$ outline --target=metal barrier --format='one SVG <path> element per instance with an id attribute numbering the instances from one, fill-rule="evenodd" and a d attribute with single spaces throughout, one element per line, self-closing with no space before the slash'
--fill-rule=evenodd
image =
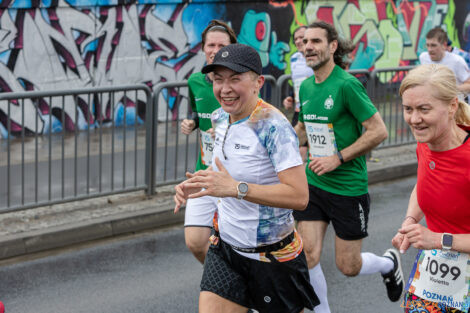
<path id="1" fill-rule="evenodd" d="M 368 94 L 380 113 L 387 127 L 389 134 L 389 138 L 379 145 L 377 149 L 412 143 L 415 141 L 408 127 L 403 118 L 403 113 L 401 105 L 401 100 L 399 96 L 398 91 L 401 81 L 406 74 L 414 66 L 377 69 L 371 72 L 367 70 L 348 70 L 349 73 L 353 75 L 361 81 L 367 90 Z M 291 87 L 288 83 L 291 79 L 291 75 L 286 74 L 279 77 L 277 81 L 277 101 L 281 104 L 283 99 L 289 95 Z"/>
<path id="2" fill-rule="evenodd" d="M 7 137 L 0 141 L 3 147 L 0 151 L 0 210 L 4 212 L 124 192 L 147 189 L 145 150 L 147 135 L 152 126 L 149 120 L 144 123 L 137 117 L 137 104 L 144 103 L 144 109 L 150 111 L 151 90 L 146 85 L 134 85 L 58 91 L 46 91 L 15 93 L 0 93 L 0 106 L 7 114 Z M 115 118 L 117 103 L 123 110 L 123 126 L 117 129 Z M 127 107 L 131 105 L 135 105 L 135 114 L 133 123 L 127 116 Z M 61 122 L 62 130 L 56 134 L 51 131 L 55 119 Z M 109 121 L 105 120 L 100 108 L 106 109 Z M 40 135 L 46 123 L 50 126 L 46 134 Z M 45 120 L 41 118 L 41 111 L 48 110 Z M 79 120 L 86 131 L 78 131 Z M 12 136 L 16 128 L 22 129 L 16 133 L 16 139 Z M 93 108 L 99 113 L 93 114 L 89 109 Z"/>
<path id="3" fill-rule="evenodd" d="M 159 84 L 154 88 L 153 99 L 154 118 L 153 140 L 150 146 L 150 158 L 152 161 L 149 167 L 151 175 L 149 179 L 150 185 L 149 191 L 153 193 L 156 187 L 176 183 L 183 180 L 187 171 L 193 171 L 195 167 L 195 161 L 199 152 L 199 129 L 188 136 L 181 134 L 180 129 L 181 121 L 186 118 L 191 110 L 187 95 L 188 93 L 188 85 L 186 80 L 181 82 L 167 82 Z M 268 102 L 276 98 L 276 78 L 270 75 L 265 75 L 265 82 L 260 92 L 261 97 Z M 169 103 L 174 103 L 171 110 Z"/>
<path id="4" fill-rule="evenodd" d="M 389 135 L 387 139 L 377 147 L 377 149 L 413 143 L 415 140 L 410 130 L 403 117 L 403 109 L 401 103 L 401 99 L 398 92 L 402 80 L 405 76 L 414 66 L 406 66 L 408 67 L 375 69 L 370 74 L 371 78 L 367 87 L 369 95 L 375 105 L 380 113 L 387 127 Z"/>
<path id="5" fill-rule="evenodd" d="M 0 140 L 0 199 L 0 211 L 4 212 L 137 190 L 146 190 L 147 194 L 154 194 L 157 187 L 179 182 L 184 179 L 187 171 L 193 171 L 199 150 L 199 130 L 188 136 L 180 134 L 181 122 L 191 111 L 188 95 L 188 81 L 162 83 L 154 87 L 153 93 L 146 85 L 122 86 L 46 92 L 0 93 L 0 107 L 7 115 L 7 138 Z M 366 87 L 369 95 L 381 114 L 388 128 L 389 138 L 379 148 L 411 143 L 415 141 L 403 119 L 398 90 L 402 78 L 411 67 L 373 70 L 370 74 L 367 70 L 350 70 L 349 72 L 359 78 Z M 266 74 L 264 87 L 259 91 L 262 98 L 277 107 L 281 107 L 283 98 L 288 94 L 290 75 L 282 75 L 277 80 L 272 76 Z M 146 118 L 138 119 L 136 111 L 133 122 L 126 117 L 126 103 L 144 103 Z M 54 114 L 63 127 L 59 134 L 48 131 L 45 135 L 39 136 L 44 126 L 38 122 L 45 122 L 51 129 Z M 117 103 L 123 103 L 123 125 L 118 129 L 114 118 Z M 89 109 L 83 110 L 84 103 L 98 111 L 106 105 L 109 122 L 105 122 L 101 113 L 93 117 Z M 78 127 L 66 130 L 69 120 L 84 121 L 85 130 L 79 132 Z M 46 119 L 40 117 L 40 108 L 49 107 L 50 113 Z M 14 139 L 11 135 L 17 125 L 11 121 L 19 121 L 20 130 Z"/>

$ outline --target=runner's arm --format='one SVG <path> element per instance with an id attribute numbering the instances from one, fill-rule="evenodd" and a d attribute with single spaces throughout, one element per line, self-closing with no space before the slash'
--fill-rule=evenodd
<path id="1" fill-rule="evenodd" d="M 411 194 L 406 216 L 399 231 L 392 241 L 393 245 L 399 249 L 402 253 L 408 249 L 411 244 L 418 249 L 442 249 L 441 241 L 442 233 L 433 232 L 424 226 L 417 223 L 424 217 L 424 214 L 419 206 L 417 199 L 416 186 L 415 186 Z M 453 234 L 453 240 L 452 249 L 459 252 L 470 253 L 470 234 Z"/>
<path id="2" fill-rule="evenodd" d="M 345 162 L 349 161 L 363 155 L 378 145 L 388 137 L 388 133 L 385 125 L 383 121 L 378 112 L 377 112 L 361 124 L 365 129 L 365 131 L 354 143 L 340 151 L 344 161 Z"/>
<path id="3" fill-rule="evenodd" d="M 307 141 L 307 138 L 305 124 L 302 122 L 298 121 L 294 128 L 295 131 L 299 140 L 299 144 L 300 146 L 304 145 Z"/>

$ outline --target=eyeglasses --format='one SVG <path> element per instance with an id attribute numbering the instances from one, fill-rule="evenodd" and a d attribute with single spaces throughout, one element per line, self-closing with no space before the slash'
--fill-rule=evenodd
<path id="1" fill-rule="evenodd" d="M 224 150 L 224 147 L 226 139 L 229 129 L 230 128 L 232 124 L 229 123 L 224 136 L 222 144 L 222 152 L 225 160 L 227 160 L 227 157 Z"/>

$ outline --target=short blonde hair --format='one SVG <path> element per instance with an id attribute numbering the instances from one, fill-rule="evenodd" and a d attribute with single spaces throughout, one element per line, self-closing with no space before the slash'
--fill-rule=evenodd
<path id="1" fill-rule="evenodd" d="M 446 66 L 439 64 L 427 64 L 425 65 L 421 65 L 411 70 L 403 80 L 399 90 L 400 97 L 408 89 L 419 86 L 429 85 L 432 96 L 437 99 L 450 104 L 453 99 L 458 96 L 459 91 L 457 87 L 456 78 L 452 70 Z M 466 102 L 459 100 L 457 112 L 454 117 L 457 124 L 469 126 L 470 124 L 470 110 L 469 106 Z"/>

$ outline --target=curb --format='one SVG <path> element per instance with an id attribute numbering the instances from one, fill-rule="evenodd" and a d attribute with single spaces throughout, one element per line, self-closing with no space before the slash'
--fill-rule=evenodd
<path id="1" fill-rule="evenodd" d="M 184 209 L 178 214 L 173 214 L 173 207 L 155 209 L 155 204 L 151 207 L 144 208 L 135 212 L 125 213 L 94 219 L 77 223 L 52 227 L 45 229 L 26 232 L 5 236 L 0 239 L 0 260 L 57 248 L 99 239 L 109 238 L 115 236 L 163 227 L 184 222 Z M 368 171 L 369 179 L 369 184 L 373 184 L 377 183 L 409 176 L 416 174 L 417 166 L 417 161 L 400 164 Z"/>

